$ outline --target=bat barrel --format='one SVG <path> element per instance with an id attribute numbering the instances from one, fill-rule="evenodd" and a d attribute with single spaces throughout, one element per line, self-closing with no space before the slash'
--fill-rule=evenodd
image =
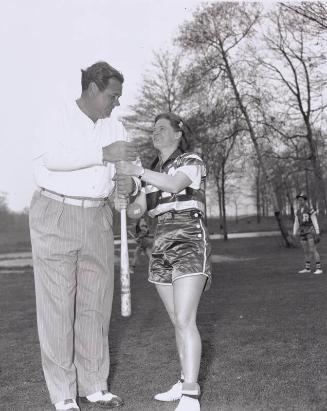
<path id="1" fill-rule="evenodd" d="M 124 317 L 129 317 L 131 314 L 131 294 L 130 285 L 129 262 L 128 246 L 127 237 L 127 228 L 126 209 L 123 209 L 120 211 L 121 215 L 121 239 L 120 272 L 121 294 L 121 315 Z"/>

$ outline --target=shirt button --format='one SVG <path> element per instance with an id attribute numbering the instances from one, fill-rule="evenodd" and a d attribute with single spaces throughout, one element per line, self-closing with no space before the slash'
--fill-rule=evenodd
<path id="1" fill-rule="evenodd" d="M 95 189 L 95 186 L 93 184 L 92 189 Z"/>
<path id="2" fill-rule="evenodd" d="M 200 238 L 202 237 L 202 234 L 200 233 L 196 236 Z"/>
<path id="3" fill-rule="evenodd" d="M 94 169 L 94 171 L 96 174 L 98 170 L 96 169 Z"/>
<path id="4" fill-rule="evenodd" d="M 195 212 L 194 217 L 198 217 L 198 213 L 196 213 Z"/>
<path id="5" fill-rule="evenodd" d="M 197 223 L 196 228 L 200 228 L 200 225 L 198 224 Z"/>

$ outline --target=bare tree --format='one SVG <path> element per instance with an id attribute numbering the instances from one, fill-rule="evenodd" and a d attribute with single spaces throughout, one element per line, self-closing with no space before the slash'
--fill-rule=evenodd
<path id="1" fill-rule="evenodd" d="M 281 3 L 282 7 L 297 14 L 307 20 L 311 23 L 311 27 L 315 28 L 318 32 L 327 30 L 327 6 L 325 2 L 317 1 L 311 2 L 313 1 L 304 1 L 299 3 L 291 3 L 289 2 Z"/>
<path id="2" fill-rule="evenodd" d="M 153 126 L 153 121 L 156 115 L 162 112 L 174 112 L 180 115 L 183 107 L 183 83 L 181 63 L 181 59 L 180 55 L 174 55 L 172 51 L 162 51 L 154 52 L 154 59 L 151 66 L 144 76 L 139 95 L 137 98 L 137 103 L 129 107 L 130 113 L 124 117 L 124 122 L 127 128 L 135 132 L 136 135 L 140 135 L 149 134 Z"/>
<path id="3" fill-rule="evenodd" d="M 220 227 L 223 231 L 224 239 L 228 240 L 227 217 L 226 208 L 227 200 L 230 189 L 230 182 L 235 179 L 240 167 L 241 150 L 235 150 L 239 145 L 237 143 L 239 134 L 243 132 L 239 119 L 239 110 L 230 104 L 231 96 L 227 94 L 223 97 L 215 84 L 208 83 L 205 78 L 199 77 L 193 77 L 198 74 L 192 69 L 185 72 L 187 88 L 185 91 L 185 99 L 191 115 L 190 120 L 190 124 L 193 131 L 192 146 L 199 147 L 203 158 L 208 167 L 209 175 L 209 179 L 214 182 L 218 198 L 219 214 L 219 223 Z"/>
<path id="4" fill-rule="evenodd" d="M 215 181 L 218 197 L 218 202 L 220 213 L 220 222 L 223 232 L 224 240 L 228 240 L 227 216 L 226 211 L 227 195 L 228 189 L 227 184 L 235 172 L 235 163 L 231 159 L 236 140 L 236 134 L 228 140 L 222 141 L 221 143 L 217 142 L 216 147 L 211 147 L 204 157 L 209 167 L 210 177 Z"/>
<path id="5" fill-rule="evenodd" d="M 157 114 L 164 112 L 174 112 L 182 115 L 183 101 L 184 79 L 182 75 L 181 57 L 180 54 L 176 55 L 172 50 L 161 51 L 154 52 L 154 58 L 152 64 L 143 77 L 143 81 L 137 99 L 137 103 L 129 107 L 129 113 L 123 117 L 123 121 L 126 128 L 131 132 L 133 139 L 139 146 L 143 164 L 148 167 L 152 162 L 156 154 L 151 141 L 151 135 L 153 127 L 153 123 Z"/>
<path id="6" fill-rule="evenodd" d="M 239 58 L 241 50 L 240 45 L 247 42 L 255 32 L 255 28 L 259 20 L 261 9 L 258 3 L 247 4 L 241 3 L 222 2 L 207 5 L 197 10 L 192 21 L 186 23 L 181 28 L 178 40 L 179 44 L 194 57 L 202 69 L 202 75 L 209 77 L 210 81 L 215 81 L 220 77 L 227 81 L 234 94 L 234 98 L 239 109 L 255 150 L 259 164 L 270 191 L 274 205 L 274 213 L 286 245 L 291 247 L 292 241 L 282 221 L 277 195 L 272 184 L 263 158 L 253 120 L 248 107 L 249 100 L 253 100 L 252 96 L 247 93 L 246 78 L 242 85 L 242 71 L 248 73 L 248 69 L 243 66 Z"/>
<path id="7" fill-rule="evenodd" d="M 279 108 L 278 120 L 270 122 L 270 127 L 282 138 L 289 141 L 296 147 L 301 139 L 305 141 L 308 149 L 308 158 L 311 162 L 319 190 L 322 209 L 327 213 L 327 201 L 325 185 L 317 142 L 317 136 L 314 132 L 314 127 L 321 121 L 321 117 L 324 107 L 321 103 L 321 97 L 324 75 L 320 69 L 320 65 L 324 63 L 325 57 L 319 50 L 315 50 L 311 34 L 306 32 L 301 24 L 303 18 L 298 16 L 290 18 L 289 13 L 285 13 L 282 7 L 277 12 L 273 12 L 270 16 L 272 27 L 265 36 L 266 43 L 272 54 L 260 60 L 272 76 L 269 77 L 275 86 L 276 92 L 274 96 L 275 106 Z"/>

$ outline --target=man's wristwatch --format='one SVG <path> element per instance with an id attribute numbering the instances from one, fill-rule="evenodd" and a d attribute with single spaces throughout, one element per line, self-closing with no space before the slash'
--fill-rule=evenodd
<path id="1" fill-rule="evenodd" d="M 142 166 L 142 169 L 138 176 L 138 177 L 140 180 L 143 176 L 145 172 L 145 170 Z"/>

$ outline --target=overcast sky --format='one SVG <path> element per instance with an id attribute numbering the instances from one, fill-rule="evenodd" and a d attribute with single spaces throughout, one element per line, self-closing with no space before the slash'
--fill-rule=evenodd
<path id="1" fill-rule="evenodd" d="M 195 8 L 202 3 L 199 0 L 13 0 L 0 2 L 0 43 L 1 57 L 0 74 L 1 78 L 0 165 L 0 191 L 8 193 L 8 203 L 11 208 L 18 211 L 28 206 L 34 187 L 31 165 L 31 147 L 34 124 L 51 98 L 62 91 L 73 97 L 78 96 L 80 85 L 80 70 L 99 60 L 105 60 L 123 72 L 125 77 L 124 92 L 121 102 L 122 110 L 134 102 L 145 70 L 151 63 L 153 50 L 169 47 L 178 27 L 186 19 L 190 19 Z"/>

